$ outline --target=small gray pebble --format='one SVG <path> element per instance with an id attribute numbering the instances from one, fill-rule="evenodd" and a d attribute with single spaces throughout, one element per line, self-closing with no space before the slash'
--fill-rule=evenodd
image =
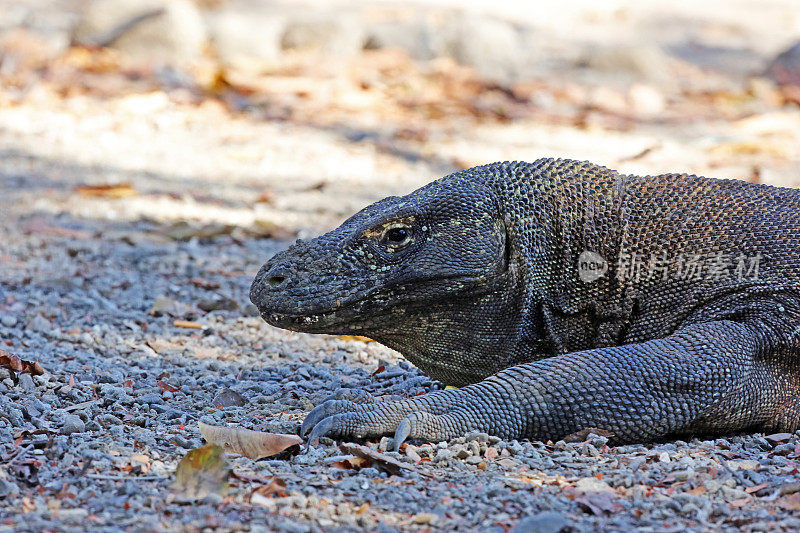
<path id="1" fill-rule="evenodd" d="M 160 404 L 165 402 L 160 394 L 153 393 L 146 393 L 136 399 L 136 402 L 142 404 Z"/>
<path id="2" fill-rule="evenodd" d="M 65 416 L 64 421 L 61 428 L 61 433 L 64 434 L 80 433 L 85 431 L 85 425 L 83 421 L 77 415 L 69 414 Z"/>
<path id="3" fill-rule="evenodd" d="M 212 401 L 212 405 L 216 407 L 220 407 L 243 406 L 247 404 L 246 398 L 239 393 L 231 389 L 226 388 L 215 396 Z"/>
<path id="4" fill-rule="evenodd" d="M 469 432 L 465 437 L 467 441 L 487 442 L 489 438 L 489 434 L 482 432 Z"/>
<path id="5" fill-rule="evenodd" d="M 434 458 L 434 462 L 436 463 L 448 460 L 452 457 L 452 452 L 448 449 L 444 448 L 438 450 Z"/>
<path id="6" fill-rule="evenodd" d="M 568 525 L 569 521 L 563 514 L 552 511 L 546 511 L 523 519 L 512 529 L 512 533 L 558 533 L 565 529 Z"/>
<path id="7" fill-rule="evenodd" d="M 23 373 L 19 375 L 19 384 L 25 392 L 33 392 L 36 390 L 36 386 L 31 376 L 27 373 Z"/>

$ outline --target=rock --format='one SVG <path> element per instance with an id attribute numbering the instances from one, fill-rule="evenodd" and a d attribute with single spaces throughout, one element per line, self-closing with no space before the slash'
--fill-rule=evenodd
<path id="1" fill-rule="evenodd" d="M 452 452 L 448 449 L 444 448 L 438 450 L 434 458 L 433 462 L 436 463 L 443 462 L 449 460 L 452 456 Z"/>
<path id="2" fill-rule="evenodd" d="M 28 322 L 27 327 L 28 329 L 33 331 L 42 333 L 43 332 L 49 331 L 52 329 L 52 325 L 50 321 L 39 313 L 35 317 Z"/>
<path id="3" fill-rule="evenodd" d="M 18 495 L 20 491 L 18 486 L 14 483 L 7 479 L 0 477 L 0 498 L 5 498 Z"/>
<path id="4" fill-rule="evenodd" d="M 512 533 L 559 533 L 565 529 L 569 524 L 569 520 L 563 514 L 553 511 L 546 511 L 523 519 L 512 529 Z"/>
<path id="5" fill-rule="evenodd" d="M 18 321 L 16 317 L 10 314 L 3 314 L 0 318 L 0 322 L 4 326 L 10 328 L 16 325 Z"/>
<path id="6" fill-rule="evenodd" d="M 28 393 L 36 391 L 36 386 L 30 374 L 24 373 L 19 375 L 19 384 L 25 392 L 29 392 Z"/>
<path id="7" fill-rule="evenodd" d="M 437 54 L 435 47 L 435 28 L 429 19 L 419 16 L 409 20 L 379 20 L 367 25 L 364 47 L 372 49 L 395 48 L 404 50 L 414 59 L 423 61 L 435 58 Z"/>
<path id="8" fill-rule="evenodd" d="M 767 73 L 774 81 L 780 85 L 795 85 L 800 86 L 800 41 L 798 41 L 775 57 L 775 58 L 770 64 L 767 69 Z"/>
<path id="9" fill-rule="evenodd" d="M 412 523 L 417 524 L 435 524 L 438 519 L 437 514 L 426 512 L 414 514 L 411 519 Z"/>
<path id="10" fill-rule="evenodd" d="M 653 86 L 644 84 L 635 84 L 628 90 L 628 98 L 634 111 L 638 114 L 647 117 L 651 117 L 656 116 L 664 111 L 666 104 L 665 98 L 661 92 Z"/>
<path id="11" fill-rule="evenodd" d="M 208 312 L 220 310 L 233 311 L 238 309 L 238 304 L 234 299 L 220 296 L 213 298 L 200 299 L 197 304 L 197 307 L 202 310 Z"/>
<path id="12" fill-rule="evenodd" d="M 579 479 L 574 486 L 578 489 L 587 492 L 605 492 L 609 491 L 613 493 L 613 489 L 605 482 L 592 476 Z"/>
<path id="13" fill-rule="evenodd" d="M 291 49 L 309 50 L 338 56 L 343 55 L 352 55 L 363 50 L 366 38 L 366 34 L 363 25 L 358 18 L 350 14 L 340 12 L 334 13 L 319 12 L 311 15 L 304 13 L 302 17 L 293 18 L 287 21 L 281 39 L 281 46 L 284 50 Z"/>
<path id="14" fill-rule="evenodd" d="M 750 497 L 752 496 L 743 490 L 737 488 L 733 488 L 725 486 L 722 486 L 720 490 L 726 499 L 729 501 L 752 498 Z"/>
<path id="15" fill-rule="evenodd" d="M 406 451 L 406 457 L 414 463 L 418 463 L 421 459 L 421 458 L 414 448 L 411 446 L 407 446 Z"/>
<path id="16" fill-rule="evenodd" d="M 482 432 L 469 432 L 465 437 L 467 441 L 474 441 L 479 443 L 482 442 L 487 442 L 489 438 L 489 434 Z"/>
<path id="17" fill-rule="evenodd" d="M 215 396 L 212 401 L 212 405 L 215 407 L 220 407 L 243 406 L 247 404 L 247 400 L 239 393 L 231 389 L 226 388 Z"/>
<path id="18" fill-rule="evenodd" d="M 449 18 L 450 24 L 443 30 L 444 34 L 450 33 L 445 39 L 443 53 L 461 64 L 472 67 L 482 76 L 506 83 L 516 81 L 521 77 L 525 63 L 520 33 L 512 23 L 484 16 L 462 14 L 456 17 Z"/>
<path id="19" fill-rule="evenodd" d="M 614 113 L 622 113 L 628 110 L 629 105 L 624 96 L 614 89 L 610 87 L 602 86 L 598 86 L 593 89 L 589 95 L 588 99 L 588 103 L 591 108 Z"/>
<path id="20" fill-rule="evenodd" d="M 380 441 L 378 448 L 380 452 L 385 452 L 394 448 L 394 438 L 383 436 Z"/>
<path id="21" fill-rule="evenodd" d="M 481 449 L 479 442 L 476 440 L 472 440 L 467 443 L 467 446 L 471 454 L 471 455 L 475 456 L 480 455 Z"/>
<path id="22" fill-rule="evenodd" d="M 678 471 L 673 471 L 670 475 L 674 477 L 676 481 L 680 481 L 681 482 L 686 481 L 690 478 L 694 476 L 694 470 L 680 470 Z"/>
<path id="23" fill-rule="evenodd" d="M 587 439 L 593 446 L 597 448 L 601 448 L 607 444 L 609 440 L 609 438 L 605 436 L 601 436 L 594 433 L 589 433 Z"/>
<path id="24" fill-rule="evenodd" d="M 207 42 L 207 34 L 201 14 L 193 2 L 186 0 L 141 0 L 133 3 L 128 0 L 104 0 L 88 3 L 74 31 L 73 37 L 76 42 L 112 47 L 140 60 L 158 60 L 177 65 L 201 57 Z"/>
<path id="25" fill-rule="evenodd" d="M 457 448 L 456 453 L 456 457 L 459 459 L 465 459 L 470 456 L 471 456 L 470 450 L 465 446 L 462 445 Z"/>
<path id="26" fill-rule="evenodd" d="M 640 43 L 616 46 L 600 47 L 592 47 L 584 58 L 583 65 L 603 73 L 653 82 L 663 81 L 670 77 L 671 58 L 656 44 L 649 44 Z"/>
<path id="27" fill-rule="evenodd" d="M 164 295 L 159 295 L 155 299 L 151 308 L 149 314 L 157 317 L 166 315 L 176 318 L 192 318 L 196 313 L 197 309 L 190 304 L 172 299 Z"/>
<path id="28" fill-rule="evenodd" d="M 65 416 L 64 421 L 61 428 L 61 433 L 67 435 L 74 433 L 80 433 L 85 431 L 85 425 L 81 418 L 76 415 L 69 414 Z"/>
<path id="29" fill-rule="evenodd" d="M 223 9 L 206 13 L 205 17 L 211 41 L 220 60 L 225 64 L 238 68 L 259 70 L 274 64 L 281 58 L 281 42 L 286 22 L 285 17 L 277 13 L 253 10 L 245 11 Z"/>
<path id="30" fill-rule="evenodd" d="M 147 393 L 135 399 L 138 404 L 160 404 L 165 403 L 161 395 L 156 393 Z"/>
<path id="31" fill-rule="evenodd" d="M 536 47 L 529 43 L 528 35 L 531 30 L 497 18 L 468 13 L 457 12 L 438 17 L 427 15 L 404 20 L 381 20 L 368 25 L 365 42 L 366 48 L 399 48 L 407 51 L 412 58 L 422 61 L 446 57 L 473 68 L 482 76 L 504 83 L 533 78 L 537 73 L 531 70 L 532 54 Z"/>

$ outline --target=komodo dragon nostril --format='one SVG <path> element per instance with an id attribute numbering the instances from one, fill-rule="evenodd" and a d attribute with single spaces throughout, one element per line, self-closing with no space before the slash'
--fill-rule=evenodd
<path id="1" fill-rule="evenodd" d="M 286 278 L 285 276 L 281 275 L 275 275 L 270 277 L 267 281 L 268 285 L 273 288 L 275 288 L 281 285 L 285 282 Z"/>
<path id="2" fill-rule="evenodd" d="M 289 269 L 287 265 L 283 263 L 274 266 L 264 273 L 262 283 L 269 289 L 275 289 L 279 288 L 285 284 L 289 277 Z"/>

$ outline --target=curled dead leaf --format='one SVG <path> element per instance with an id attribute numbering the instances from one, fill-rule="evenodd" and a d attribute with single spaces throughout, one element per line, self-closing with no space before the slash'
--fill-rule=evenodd
<path id="1" fill-rule="evenodd" d="M 180 387 L 176 387 L 164 381 L 159 379 L 158 381 L 157 379 L 157 385 L 160 389 L 164 391 L 173 393 L 178 391 L 182 388 Z"/>
<path id="2" fill-rule="evenodd" d="M 17 356 L 0 349 L 0 366 L 7 368 L 20 373 L 29 373 L 35 375 L 43 375 L 44 370 L 38 362 L 34 362 L 21 359 Z"/>
<path id="3" fill-rule="evenodd" d="M 76 187 L 76 191 L 80 196 L 89 197 L 116 198 L 123 198 L 135 196 L 139 194 L 132 185 L 127 183 L 120 183 L 122 184 L 108 185 L 80 185 Z"/>
<path id="4" fill-rule="evenodd" d="M 191 329 L 204 329 L 203 324 L 197 322 L 184 320 L 175 320 L 172 324 L 176 327 Z"/>
<path id="5" fill-rule="evenodd" d="M 778 499 L 778 503 L 783 509 L 790 510 L 800 510 L 800 492 Z"/>
<path id="6" fill-rule="evenodd" d="M 368 343 L 375 342 L 371 338 L 363 336 L 351 335 L 337 335 L 336 337 L 342 340 L 346 341 L 350 341 Z"/>
<path id="7" fill-rule="evenodd" d="M 274 476 L 268 484 L 262 485 L 255 489 L 252 494 L 258 494 L 262 496 L 271 496 L 275 494 L 280 495 L 285 492 L 286 486 L 286 481 L 280 477 Z"/>
<path id="8" fill-rule="evenodd" d="M 346 470 L 360 470 L 363 468 L 367 468 L 372 466 L 373 462 L 369 459 L 361 457 L 354 457 L 331 463 L 334 467 Z"/>
<path id="9" fill-rule="evenodd" d="M 207 442 L 221 446 L 227 452 L 236 453 L 252 459 L 257 459 L 274 455 L 301 443 L 302 439 L 296 435 L 266 433 L 237 427 L 227 427 L 210 425 L 199 421 L 200 433 Z"/>

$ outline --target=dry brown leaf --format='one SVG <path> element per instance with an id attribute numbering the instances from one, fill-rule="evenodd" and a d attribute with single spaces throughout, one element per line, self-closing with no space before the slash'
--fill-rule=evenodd
<path id="1" fill-rule="evenodd" d="M 150 459 L 147 455 L 139 454 L 138 455 L 134 455 L 129 458 L 130 464 L 134 468 L 138 467 L 143 475 L 149 472 L 151 467 Z"/>
<path id="2" fill-rule="evenodd" d="M 362 336 L 350 335 L 337 335 L 336 337 L 343 340 L 348 341 L 354 341 L 368 343 L 375 342 L 370 338 Z"/>
<path id="3" fill-rule="evenodd" d="M 159 379 L 158 381 L 157 379 L 157 385 L 160 389 L 164 391 L 173 393 L 179 391 L 181 387 L 176 387 L 164 381 Z"/>
<path id="4" fill-rule="evenodd" d="M 184 346 L 180 344 L 173 342 L 161 339 L 151 339 L 146 341 L 147 346 L 148 346 L 157 353 L 162 355 L 166 352 L 174 350 L 183 350 Z"/>
<path id="5" fill-rule="evenodd" d="M 123 198 L 135 196 L 139 194 L 132 185 L 127 183 L 120 183 L 122 184 L 108 185 L 78 185 L 75 190 L 80 195 L 86 197 L 117 198 Z"/>
<path id="6" fill-rule="evenodd" d="M 44 370 L 38 362 L 34 362 L 21 359 L 17 356 L 0 349 L 0 366 L 7 368 L 20 373 L 29 373 L 35 375 L 43 375 Z"/>
<path id="7" fill-rule="evenodd" d="M 297 232 L 281 226 L 271 221 L 258 219 L 254 221 L 253 226 L 244 229 L 245 232 L 250 235 L 257 238 L 265 238 L 281 240 L 292 239 L 297 236 Z"/>
<path id="8" fill-rule="evenodd" d="M 343 469 L 348 470 L 348 469 L 359 470 L 363 468 L 367 468 L 372 466 L 373 462 L 369 459 L 360 457 L 355 457 L 346 459 L 332 463 L 332 466 Z"/>
<path id="9" fill-rule="evenodd" d="M 746 488 L 745 487 L 745 491 L 749 494 L 751 494 L 755 493 L 768 486 L 768 483 L 762 483 L 757 485 Z"/>
<path id="10" fill-rule="evenodd" d="M 733 508 L 739 508 L 744 506 L 748 504 L 748 503 L 752 501 L 752 498 L 746 497 L 748 498 L 742 498 L 733 500 L 729 502 L 729 505 Z"/>
<path id="11" fill-rule="evenodd" d="M 210 425 L 199 421 L 200 433 L 206 441 L 223 447 L 226 452 L 236 453 L 252 459 L 257 459 L 274 455 L 283 451 L 292 446 L 302 444 L 302 439 L 296 435 L 266 433 L 238 427 L 227 427 Z"/>
<path id="12" fill-rule="evenodd" d="M 800 510 L 800 492 L 798 492 L 782 498 L 778 500 L 778 504 L 783 508 L 787 510 Z"/>
<path id="13" fill-rule="evenodd" d="M 68 382 L 68 383 L 60 388 L 59 391 L 62 394 L 66 394 L 70 392 L 73 388 L 75 386 L 75 382 L 74 375 L 70 375 Z"/>
<path id="14" fill-rule="evenodd" d="M 196 287 L 211 290 L 220 288 L 220 284 L 215 282 L 210 281 L 202 278 L 193 278 L 189 281 Z"/>
<path id="15" fill-rule="evenodd" d="M 210 494 L 217 494 L 223 497 L 227 495 L 229 485 L 228 481 L 231 471 L 230 467 L 224 457 L 222 447 L 212 444 L 207 444 L 201 447 L 191 450 L 183 458 L 178 465 L 175 479 L 170 488 L 183 498 L 191 500 L 204 498 Z"/>
<path id="16" fill-rule="evenodd" d="M 204 328 L 203 324 L 197 322 L 182 320 L 175 320 L 173 323 L 174 326 L 177 327 L 192 329 L 202 329 Z"/>
<path id="17" fill-rule="evenodd" d="M 274 494 L 280 495 L 285 492 L 286 486 L 286 481 L 280 477 L 274 476 L 268 484 L 262 485 L 255 489 L 252 494 L 258 494 L 262 496 L 270 496 Z"/>

